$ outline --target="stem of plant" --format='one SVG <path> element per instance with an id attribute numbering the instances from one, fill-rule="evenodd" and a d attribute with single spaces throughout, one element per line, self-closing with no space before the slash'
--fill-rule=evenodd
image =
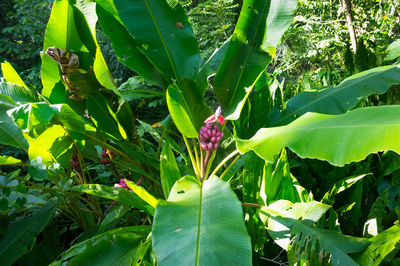
<path id="1" fill-rule="evenodd" d="M 206 170 L 205 175 L 205 179 L 207 179 L 208 178 L 210 169 L 212 165 L 212 163 L 216 155 L 216 151 L 215 151 L 211 152 L 211 154 L 210 158 L 207 162 L 207 164 L 205 164 Z"/>
<path id="2" fill-rule="evenodd" d="M 184 135 L 183 138 L 188 151 L 192 164 L 194 170 L 197 177 L 199 174 L 199 169 L 198 169 L 196 164 L 195 161 L 190 145 L 188 142 L 186 137 Z"/>
<path id="3" fill-rule="evenodd" d="M 204 169 L 208 168 L 207 167 L 208 162 L 211 154 L 210 150 L 206 151 L 206 155 L 204 159 L 204 160 L 201 161 L 202 167 L 201 176 L 199 177 L 201 177 L 200 181 L 203 182 L 205 176 Z"/>
<path id="4" fill-rule="evenodd" d="M 223 179 L 224 177 L 230 169 L 236 162 L 241 156 L 242 155 L 238 155 L 230 164 L 223 172 L 220 176 L 219 178 L 222 180 L 225 180 Z"/>
<path id="5" fill-rule="evenodd" d="M 242 206 L 252 207 L 261 208 L 263 207 L 263 205 L 252 203 L 250 203 L 242 202 Z"/>
<path id="6" fill-rule="evenodd" d="M 157 148 L 156 157 L 156 159 L 160 159 L 161 148 L 163 143 L 164 138 L 165 139 L 167 131 L 167 128 L 165 128 L 161 136 L 161 138 Z"/>
<path id="7" fill-rule="evenodd" d="M 233 151 L 232 153 L 225 157 L 226 158 L 219 163 L 219 164 L 214 170 L 211 174 L 210 176 L 212 177 L 212 176 L 216 175 L 216 174 L 221 167 L 228 161 L 238 153 L 240 152 L 237 150 Z"/>
<path id="8" fill-rule="evenodd" d="M 198 170 L 200 165 L 199 157 L 197 149 L 197 140 L 195 139 L 193 139 L 193 148 L 195 153 L 195 157 L 197 168 Z"/>

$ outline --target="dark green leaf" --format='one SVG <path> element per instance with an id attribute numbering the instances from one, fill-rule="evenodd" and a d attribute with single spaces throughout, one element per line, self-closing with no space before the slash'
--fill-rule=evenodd
<path id="1" fill-rule="evenodd" d="M 130 35 L 135 39 L 137 47 L 148 59 L 165 77 L 170 83 L 172 79 L 179 81 L 183 78 L 189 78 L 194 79 L 199 69 L 201 63 L 198 45 L 193 33 L 191 25 L 183 8 L 178 4 L 172 9 L 165 0 L 142 0 L 138 1 L 122 0 L 115 0 L 115 6 L 118 11 L 119 16 Z"/>
<path id="2" fill-rule="evenodd" d="M 17 220 L 10 224 L 6 234 L 0 241 L 0 258 L 3 265 L 10 265 L 21 256 L 31 250 L 36 240 L 36 235 L 40 233 L 51 219 L 55 213 L 58 203 L 56 200 L 49 200 L 43 208 L 28 215 L 19 220 Z"/>
<path id="3" fill-rule="evenodd" d="M 88 111 L 91 117 L 94 121 L 98 128 L 111 137 L 115 139 L 126 139 L 127 135 L 122 127 L 119 123 L 114 112 L 111 109 L 106 100 L 102 95 L 98 94 L 91 94 L 87 101 L 87 105 Z"/>
<path id="4" fill-rule="evenodd" d="M 0 112 L 0 136 L 1 134 L 0 142 L 1 144 L 8 145 L 19 148 L 23 148 L 27 149 L 29 146 L 21 131 L 16 124 L 14 124 L 12 120 L 5 112 L 1 111 Z"/>
<path id="5" fill-rule="evenodd" d="M 154 208 L 148 204 L 133 192 L 122 188 L 115 188 L 104 185 L 94 184 L 87 184 L 83 185 L 74 186 L 73 190 L 93 195 L 100 197 L 119 201 L 124 204 L 143 210 L 152 215 L 154 215 Z"/>
<path id="6" fill-rule="evenodd" d="M 292 17 L 292 13 L 297 4 L 296 0 L 284 1 L 254 0 L 248 0 L 243 2 L 242 9 L 235 30 L 231 39 L 225 56 L 216 74 L 214 82 L 214 90 L 221 104 L 225 109 L 227 119 L 235 120 L 239 118 L 241 110 L 244 104 L 244 99 L 249 89 L 260 74 L 264 71 L 274 55 L 275 48 L 281 36 L 290 24 Z"/>
<path id="7" fill-rule="evenodd" d="M 64 265 L 60 263 L 67 262 L 70 266 L 77 265 L 132 265 L 134 257 L 142 241 L 150 231 L 150 227 L 146 226 L 132 226 L 130 227 L 124 227 L 112 230 L 98 235 L 74 245 L 67 251 L 63 254 L 60 260 L 51 264 L 52 265 Z"/>
<path id="8" fill-rule="evenodd" d="M 123 63 L 143 77 L 147 82 L 163 87 L 166 85 L 161 74 L 146 57 L 136 46 L 136 40 L 131 36 L 123 25 L 119 18 L 116 10 L 112 1 L 106 0 L 97 0 L 96 12 L 99 17 L 99 22 L 103 31 L 108 37 L 112 43 L 116 56 L 118 56 L 119 61 Z"/>
<path id="9" fill-rule="evenodd" d="M 168 141 L 167 140 L 164 144 L 160 157 L 160 166 L 161 182 L 165 198 L 168 198 L 170 192 L 176 181 L 180 179 L 181 177 L 175 158 L 173 151 L 171 149 L 170 145 Z"/>

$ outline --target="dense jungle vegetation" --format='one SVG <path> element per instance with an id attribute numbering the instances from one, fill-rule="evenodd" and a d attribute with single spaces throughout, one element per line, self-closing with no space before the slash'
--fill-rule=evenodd
<path id="1" fill-rule="evenodd" d="M 2 265 L 400 265 L 400 0 L 98 0 L 1 0 L 0 8 L 0 260 Z"/>

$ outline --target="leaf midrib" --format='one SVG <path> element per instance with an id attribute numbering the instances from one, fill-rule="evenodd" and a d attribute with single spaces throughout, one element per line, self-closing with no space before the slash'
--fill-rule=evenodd
<path id="1" fill-rule="evenodd" d="M 201 231 L 202 213 L 202 201 L 203 183 L 201 183 L 200 188 L 200 199 L 199 210 L 198 227 L 197 237 L 196 254 L 196 258 L 195 265 L 197 266 L 199 265 L 200 247 L 200 237 Z"/>
<path id="2" fill-rule="evenodd" d="M 158 24 L 150 7 L 147 0 L 143 0 L 144 4 L 145 2 L 146 7 L 148 10 L 155 27 L 159 36 L 169 61 L 176 79 L 177 80 L 178 80 L 178 76 L 174 65 L 170 54 L 168 49 L 167 48 L 163 35 L 162 35 Z"/>
<path id="3" fill-rule="evenodd" d="M 266 7 L 266 6 L 271 4 L 271 1 L 265 1 L 265 3 L 262 11 L 260 14 L 255 33 L 250 43 L 248 51 L 242 67 L 241 70 L 238 80 L 235 87 L 234 92 L 229 102 L 228 106 L 230 107 L 233 101 L 237 94 L 237 90 L 242 78 L 245 68 L 244 66 L 246 65 L 249 58 L 250 54 L 253 50 L 254 47 L 253 46 L 257 37 L 257 34 L 259 30 L 260 24 L 262 20 L 262 14 L 264 14 Z"/>

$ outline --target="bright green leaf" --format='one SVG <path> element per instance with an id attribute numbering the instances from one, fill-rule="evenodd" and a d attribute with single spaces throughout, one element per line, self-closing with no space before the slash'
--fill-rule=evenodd
<path id="1" fill-rule="evenodd" d="M 5 63 L 1 63 L 1 70 L 3 74 L 3 76 L 8 83 L 13 83 L 24 87 L 28 87 L 26 85 L 18 74 L 9 62 L 3 62 Z"/>
<path id="2" fill-rule="evenodd" d="M 243 213 L 241 205 L 236 196 L 227 183 L 213 177 L 205 181 L 202 185 L 192 176 L 186 176 L 178 181 L 172 189 L 168 201 L 159 201 L 156 210 L 153 227 L 153 249 L 156 253 L 158 265 L 252 265 L 250 238 L 247 233 L 243 218 Z"/>
<path id="3" fill-rule="evenodd" d="M 374 68 L 357 74 L 345 79 L 342 83 L 335 87 L 319 91 L 304 91 L 291 98 L 286 104 L 286 110 L 280 113 L 275 110 L 267 118 L 269 126 L 283 125 L 288 123 L 308 112 L 314 112 L 328 114 L 339 114 L 344 113 L 353 108 L 363 99 L 374 94 L 383 94 L 393 85 L 400 84 L 400 66 L 384 66 L 382 67 Z"/>
<path id="4" fill-rule="evenodd" d="M 400 106 L 385 106 L 356 109 L 350 112 L 340 115 L 329 115 L 309 113 L 299 118 L 293 122 L 285 126 L 260 129 L 251 139 L 247 140 L 237 139 L 237 148 L 242 153 L 253 150 L 260 156 L 272 163 L 282 148 L 288 147 L 301 157 L 314 158 L 327 161 L 334 165 L 342 166 L 348 163 L 364 159 L 368 154 L 386 150 L 392 150 L 400 153 L 400 143 L 398 140 L 400 137 Z"/>

